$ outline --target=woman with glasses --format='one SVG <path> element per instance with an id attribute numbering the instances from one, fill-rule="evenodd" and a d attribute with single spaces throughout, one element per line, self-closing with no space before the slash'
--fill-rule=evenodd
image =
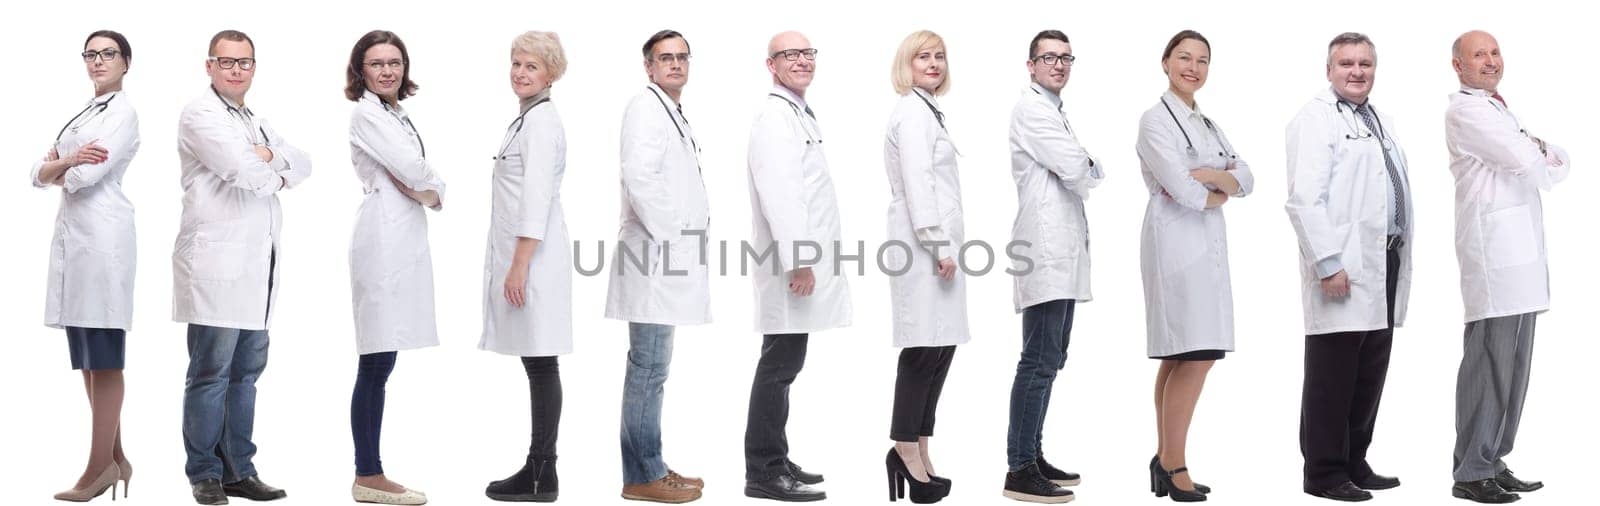
<path id="1" fill-rule="evenodd" d="M 557 499 L 556 444 L 563 398 L 556 356 L 572 352 L 571 291 L 571 251 L 559 192 L 565 166 L 565 131 L 551 97 L 551 86 L 562 77 L 568 64 L 559 38 L 555 33 L 530 31 L 515 38 L 510 51 L 510 84 L 519 101 L 519 116 L 509 125 L 495 160 L 492 183 L 491 223 L 486 248 L 484 272 L 483 329 L 479 349 L 520 357 L 529 382 L 531 411 L 531 440 L 524 466 L 508 478 L 491 483 L 484 493 L 493 500 L 549 502 Z"/>
<path id="2" fill-rule="evenodd" d="M 1143 113 L 1136 148 L 1149 196 L 1141 238 L 1141 264 L 1146 305 L 1148 357 L 1160 360 L 1154 392 L 1159 449 L 1149 466 L 1153 494 L 1180 502 L 1204 501 L 1210 489 L 1193 481 L 1186 469 L 1186 439 L 1192 416 L 1207 374 L 1214 362 L 1233 349 L 1233 315 L 1225 224 L 1221 206 L 1232 198 L 1243 197 L 1252 192 L 1253 174 L 1214 122 L 1200 112 L 1194 95 L 1207 81 L 1211 59 L 1209 42 L 1201 34 L 1187 29 L 1171 38 L 1164 51 L 1161 64 L 1170 84 L 1157 105 Z"/>
<path id="3" fill-rule="evenodd" d="M 350 119 L 351 160 L 366 196 L 358 211 L 349 256 L 358 358 L 357 376 L 351 403 L 350 419 L 355 451 L 356 478 L 350 490 L 355 501 L 385 504 L 425 504 L 426 494 L 404 487 L 387 478 L 380 463 L 380 436 L 385 400 L 385 384 L 396 363 L 398 351 L 438 345 L 426 209 L 441 210 L 445 184 L 427 162 L 425 144 L 400 102 L 415 94 L 418 87 L 410 78 L 409 54 L 403 41 L 393 32 L 378 30 L 363 35 L 352 49 L 346 75 L 345 98 L 357 102 Z"/>
<path id="4" fill-rule="evenodd" d="M 58 187 L 62 190 L 50 252 L 44 325 L 65 330 L 72 368 L 80 370 L 92 413 L 90 452 L 87 465 L 71 489 L 54 495 L 59 500 L 85 502 L 111 489 L 114 497 L 117 480 L 124 482 L 124 496 L 132 470 L 121 445 L 120 416 L 124 395 L 125 333 L 131 329 L 136 250 L 133 206 L 121 190 L 121 180 L 140 145 L 137 116 L 122 87 L 133 55 L 126 37 L 116 32 L 102 29 L 87 36 L 81 56 L 95 95 L 59 129 L 47 154 L 32 166 L 30 181 L 36 188 Z"/>
<path id="5" fill-rule="evenodd" d="M 936 475 L 929 453 L 938 401 L 957 346 L 970 340 L 966 306 L 965 280 L 954 259 L 964 239 L 963 213 L 956 159 L 958 152 L 948 132 L 946 118 L 935 97 L 947 92 L 951 84 L 943 38 L 931 31 L 918 31 L 907 36 L 898 48 L 891 66 L 891 85 L 900 96 L 889 121 L 883 148 L 891 195 L 888 213 L 888 241 L 905 247 L 888 247 L 885 265 L 894 275 L 890 280 L 893 320 L 893 345 L 900 348 L 889 438 L 895 442 L 885 458 L 890 480 L 891 502 L 899 496 L 900 483 L 909 483 L 912 503 L 936 502 L 950 493 L 951 481 Z"/>

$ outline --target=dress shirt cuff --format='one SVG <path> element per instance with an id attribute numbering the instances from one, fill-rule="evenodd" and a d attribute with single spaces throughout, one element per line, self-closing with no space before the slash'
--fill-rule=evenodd
<path id="1" fill-rule="evenodd" d="M 1336 274 L 1344 269 L 1338 255 L 1334 255 L 1317 262 L 1315 269 L 1319 279 L 1325 279 Z"/>

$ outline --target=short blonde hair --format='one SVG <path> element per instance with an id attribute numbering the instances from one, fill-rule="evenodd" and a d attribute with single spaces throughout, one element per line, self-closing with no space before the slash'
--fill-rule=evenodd
<path id="1" fill-rule="evenodd" d="M 896 52 L 891 69 L 891 83 L 896 93 L 902 95 L 908 93 L 915 87 L 914 78 L 910 64 L 921 50 L 937 47 L 944 47 L 944 41 L 941 36 L 931 31 L 921 30 L 908 35 L 902 42 Z M 944 72 L 944 80 L 931 93 L 936 96 L 945 94 L 950 87 L 952 79 L 947 60 Z"/>
<path id="2" fill-rule="evenodd" d="M 512 54 L 522 52 L 530 54 L 540 59 L 547 67 L 552 84 L 561 79 L 567 68 L 567 61 L 558 35 L 553 32 L 528 31 L 515 38 L 511 47 Z"/>

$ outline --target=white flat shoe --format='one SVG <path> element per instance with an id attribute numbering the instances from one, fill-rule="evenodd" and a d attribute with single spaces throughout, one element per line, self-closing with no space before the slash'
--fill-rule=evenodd
<path id="1" fill-rule="evenodd" d="M 426 495 L 418 491 L 408 489 L 401 493 L 393 493 L 353 484 L 351 489 L 352 497 L 355 502 L 364 503 L 399 505 L 422 505 L 427 503 Z"/>

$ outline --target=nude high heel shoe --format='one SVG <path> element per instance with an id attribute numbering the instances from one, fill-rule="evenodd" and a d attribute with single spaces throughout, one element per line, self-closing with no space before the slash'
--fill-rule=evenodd
<path id="1" fill-rule="evenodd" d="M 122 483 L 122 493 L 124 498 L 127 498 L 129 491 L 129 484 L 132 474 L 132 467 L 130 462 L 126 458 L 117 461 L 116 464 L 120 472 L 119 478 Z"/>
<path id="2" fill-rule="evenodd" d="M 117 494 L 115 494 L 116 482 L 121 478 L 121 472 L 116 463 L 110 463 L 98 477 L 85 488 L 81 489 L 76 488 L 56 494 L 54 498 L 59 500 L 75 502 L 87 502 L 105 493 L 109 488 L 112 492 L 111 496 L 114 501 Z"/>

